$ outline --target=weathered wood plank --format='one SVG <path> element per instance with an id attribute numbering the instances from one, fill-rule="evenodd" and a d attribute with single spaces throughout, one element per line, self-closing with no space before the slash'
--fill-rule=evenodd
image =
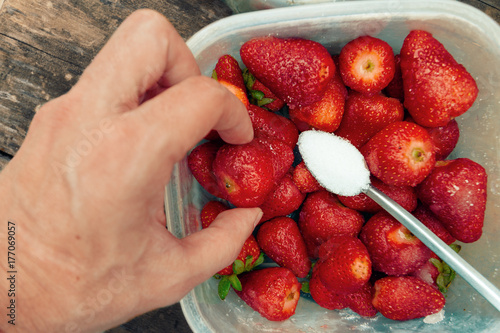
<path id="1" fill-rule="evenodd" d="M 6 0 L 0 3 L 0 152 L 4 153 L 4 159 L 14 155 L 20 147 L 35 111 L 48 100 L 64 94 L 77 80 L 83 70 L 122 21 L 133 11 L 140 8 L 150 8 L 158 10 L 171 20 L 183 38 L 187 38 L 209 23 L 231 14 L 229 9 L 222 3 L 215 1 L 205 1 L 199 5 L 196 0 L 180 1 L 165 1 L 73 0 L 34 1 L 18 0 Z"/>
<path id="2" fill-rule="evenodd" d="M 37 109 L 48 100 L 61 95 L 68 91 L 81 73 L 80 68 L 51 56 L 30 46 L 11 38 L 0 38 L 0 59 L 3 59 L 0 68 L 0 150 L 5 153 L 11 155 L 15 154 L 23 141 L 32 118 Z"/>
<path id="3" fill-rule="evenodd" d="M 211 22 L 231 14 L 228 8 L 217 1 L 175 0 L 146 0 L 142 1 L 134 0 L 56 0 L 48 1 L 6 0 L 0 14 L 0 33 L 23 42 L 63 60 L 80 66 L 85 67 L 102 47 L 111 34 L 126 17 L 133 11 L 140 8 L 149 8 L 157 10 L 170 19 L 183 38 L 188 38 L 195 32 Z"/>

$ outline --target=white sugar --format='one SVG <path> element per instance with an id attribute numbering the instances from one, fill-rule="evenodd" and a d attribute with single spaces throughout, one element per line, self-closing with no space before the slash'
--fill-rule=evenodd
<path id="1" fill-rule="evenodd" d="M 309 130 L 301 133 L 298 142 L 298 147 L 301 155 L 307 167 L 320 184 L 329 191 L 336 194 L 344 196 L 353 196 L 363 192 L 370 186 L 370 173 L 366 165 L 363 155 L 349 141 L 330 133 L 314 130 Z"/>

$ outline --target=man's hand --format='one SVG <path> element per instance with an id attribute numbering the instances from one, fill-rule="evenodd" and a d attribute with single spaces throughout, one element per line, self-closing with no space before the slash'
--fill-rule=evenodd
<path id="1" fill-rule="evenodd" d="M 201 76 L 195 60 L 186 45 L 170 23 L 155 11 L 143 10 L 132 14 L 120 27 L 86 70 L 72 90 L 42 107 L 35 116 L 24 143 L 16 156 L 0 174 L 0 224 L 4 226 L 0 230 L 3 258 L 7 258 L 7 224 L 9 220 L 17 225 L 17 319 L 15 328 L 8 325 L 4 319 L 0 324 L 0 329 L 36 332 L 73 332 L 102 330 L 126 321 L 141 313 L 177 302 L 190 290 L 233 261 L 260 218 L 260 209 L 233 209 L 223 213 L 210 227 L 180 240 L 166 230 L 163 212 L 163 194 L 174 164 L 185 156 L 187 152 L 214 127 L 228 143 L 241 144 L 250 141 L 253 135 L 250 119 L 242 103 L 214 80 Z M 0 301 L 6 307 L 8 282 L 2 278 Z M 232 240 L 230 244 L 218 241 L 222 238 Z"/>

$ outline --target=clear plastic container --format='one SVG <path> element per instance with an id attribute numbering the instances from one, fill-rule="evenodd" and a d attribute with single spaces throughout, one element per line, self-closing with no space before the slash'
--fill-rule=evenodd
<path id="1" fill-rule="evenodd" d="M 334 55 L 349 41 L 361 35 L 367 34 L 385 39 L 398 54 L 405 37 L 411 29 L 423 29 L 432 33 L 476 79 L 480 90 L 477 100 L 469 111 L 457 119 L 461 130 L 461 137 L 452 157 L 468 157 L 482 164 L 488 171 L 488 198 L 483 237 L 476 243 L 464 244 L 461 255 L 496 285 L 500 286 L 500 68 L 500 26 L 485 14 L 465 4 L 453 1 L 360 1 L 298 6 L 234 15 L 207 26 L 192 37 L 188 43 L 203 73 L 209 77 L 219 56 L 229 53 L 239 59 L 239 49 L 244 42 L 253 37 L 264 35 L 305 37 L 323 43 Z M 192 290 L 181 302 L 186 319 L 194 332 L 422 332 L 500 332 L 500 313 L 496 310 L 462 279 L 458 276 L 448 293 L 443 320 L 434 324 L 428 324 L 422 319 L 403 322 L 388 320 L 379 314 L 373 319 L 363 318 L 349 310 L 331 311 L 322 308 L 306 297 L 301 298 L 294 316 L 283 322 L 268 321 L 252 310 L 231 291 L 224 302 L 217 297 L 217 280 L 211 279 Z M 176 165 L 166 193 L 167 227 L 179 238 L 201 229 L 198 211 L 210 198 L 190 175 L 186 159 Z"/>
<path id="2" fill-rule="evenodd" d="M 239 13 L 267 9 L 283 7 L 299 5 L 304 5 L 321 3 L 336 2 L 353 1 L 351 0 L 224 0 L 225 3 L 232 9 L 234 13 Z"/>

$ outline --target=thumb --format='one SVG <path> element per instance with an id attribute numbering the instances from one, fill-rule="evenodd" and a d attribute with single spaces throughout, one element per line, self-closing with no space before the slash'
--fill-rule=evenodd
<path id="1" fill-rule="evenodd" d="M 235 208 L 221 212 L 208 228 L 192 234 L 181 240 L 182 245 L 186 259 L 190 261 L 194 259 L 197 263 L 191 266 L 190 276 L 192 287 L 196 286 L 209 278 L 222 269 L 233 263 L 240 252 L 246 240 L 252 233 L 262 216 L 262 212 L 260 208 Z"/>

